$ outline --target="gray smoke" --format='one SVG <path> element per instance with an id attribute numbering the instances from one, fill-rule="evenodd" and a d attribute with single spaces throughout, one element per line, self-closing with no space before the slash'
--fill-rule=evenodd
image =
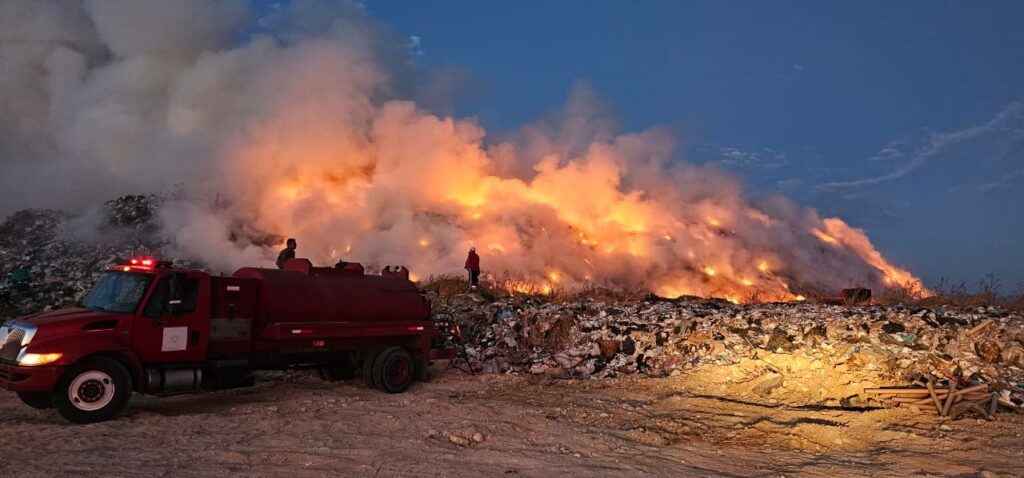
<path id="1" fill-rule="evenodd" d="M 167 253 L 198 257 L 220 271 L 251 264 L 269 264 L 277 247 L 266 239 L 298 236 L 302 254 L 323 265 L 341 258 L 378 265 L 404 263 L 420 276 L 458 271 L 470 244 L 480 248 L 488 271 L 510 270 L 546 287 L 593 282 L 625 286 L 647 285 L 662 293 L 715 295 L 743 300 L 752 290 L 791 299 L 799 286 L 838 287 L 859 284 L 880 288 L 891 282 L 917 282 L 913 276 L 886 263 L 862 233 L 775 196 L 750 205 L 736 181 L 710 168 L 669 161 L 676 141 L 662 129 L 621 134 L 607 109 L 585 84 L 574 85 L 566 106 L 500 141 L 491 140 L 475 120 L 435 114 L 410 99 L 436 97 L 440 84 L 417 85 L 413 44 L 369 18 L 358 3 L 299 1 L 266 18 L 254 19 L 242 1 L 13 1 L 0 3 L 0 215 L 28 206 L 80 209 L 120 194 L 180 190 L 162 209 L 161 220 L 171 244 Z"/>

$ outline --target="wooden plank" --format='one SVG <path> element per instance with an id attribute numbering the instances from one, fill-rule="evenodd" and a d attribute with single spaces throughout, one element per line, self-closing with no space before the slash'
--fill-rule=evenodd
<path id="1" fill-rule="evenodd" d="M 935 408 L 935 405 L 934 405 L 930 403 L 918 403 L 908 402 L 903 402 L 897 404 L 900 406 L 908 406 L 912 405 L 917 407 L 920 408 Z"/>
<path id="2" fill-rule="evenodd" d="M 898 397 L 891 397 L 887 399 L 899 403 L 926 403 L 930 402 L 930 396 L 923 399 L 919 397 L 902 397 L 896 396 Z"/>
<path id="3" fill-rule="evenodd" d="M 998 399 L 999 404 L 1005 406 L 1014 410 L 1018 410 L 1022 407 L 1019 407 L 1013 403 L 1008 400 L 1001 398 Z"/>
<path id="4" fill-rule="evenodd" d="M 928 394 L 928 390 L 924 388 L 893 388 L 889 389 L 885 388 L 866 388 L 863 392 L 874 394 L 920 394 L 924 395 Z"/>
<path id="5" fill-rule="evenodd" d="M 933 406 L 929 404 L 920 405 L 922 404 L 904 403 L 900 403 L 899 406 L 903 408 L 907 408 L 914 407 L 921 411 L 934 413 L 938 410 Z"/>
<path id="6" fill-rule="evenodd" d="M 926 382 L 926 387 L 929 392 L 930 398 L 937 409 L 941 408 L 941 404 L 931 381 Z"/>
<path id="7" fill-rule="evenodd" d="M 929 396 L 923 398 L 913 397 L 914 401 L 909 403 L 926 404 L 934 404 L 937 408 L 941 408 L 942 404 L 942 400 L 947 396 L 945 394 L 940 396 Z"/>
<path id="8" fill-rule="evenodd" d="M 897 397 L 910 398 L 917 400 L 931 399 L 932 394 L 924 393 L 926 394 L 913 393 L 915 394 L 882 394 L 872 395 L 879 400 L 889 400 Z M 935 392 L 934 396 L 941 401 L 945 399 L 948 395 L 947 391 L 944 390 Z"/>
<path id="9" fill-rule="evenodd" d="M 940 416 L 947 416 L 950 408 L 955 400 L 956 396 L 957 383 L 955 380 L 951 380 L 950 386 L 949 393 L 943 406 L 940 413 Z"/>
<path id="10" fill-rule="evenodd" d="M 987 384 L 982 384 L 970 387 L 954 392 L 954 396 L 962 396 L 974 392 L 982 391 L 988 389 L 989 385 Z"/>
<path id="11" fill-rule="evenodd" d="M 993 323 L 992 319 L 985 319 L 977 325 L 966 332 L 967 336 L 971 337 L 982 331 Z"/>

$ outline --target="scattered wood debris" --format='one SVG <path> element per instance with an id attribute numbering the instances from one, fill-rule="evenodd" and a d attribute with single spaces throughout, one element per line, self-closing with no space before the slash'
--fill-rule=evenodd
<path id="1" fill-rule="evenodd" d="M 925 387 L 899 388 L 865 388 L 865 394 L 874 396 L 881 402 L 925 413 L 930 413 L 957 419 L 971 413 L 986 419 L 993 420 L 1000 406 L 1016 411 L 1021 409 L 996 391 L 990 391 L 990 385 L 986 383 L 976 384 L 958 390 L 958 382 L 953 380 L 947 388 L 937 388 L 929 381 Z"/>

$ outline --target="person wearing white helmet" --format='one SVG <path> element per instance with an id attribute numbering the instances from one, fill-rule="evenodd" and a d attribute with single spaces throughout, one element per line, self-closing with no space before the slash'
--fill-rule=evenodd
<path id="1" fill-rule="evenodd" d="M 471 246 L 465 263 L 465 268 L 469 273 L 470 285 L 472 289 L 477 288 L 479 280 L 480 270 L 480 259 L 476 252 L 475 246 Z"/>

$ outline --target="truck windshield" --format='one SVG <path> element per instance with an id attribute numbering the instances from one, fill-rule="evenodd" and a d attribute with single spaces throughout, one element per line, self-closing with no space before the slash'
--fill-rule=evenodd
<path id="1" fill-rule="evenodd" d="M 142 273 L 118 272 L 108 272 L 95 286 L 83 302 L 83 307 L 94 310 L 121 313 L 134 313 L 153 279 L 153 275 Z"/>

